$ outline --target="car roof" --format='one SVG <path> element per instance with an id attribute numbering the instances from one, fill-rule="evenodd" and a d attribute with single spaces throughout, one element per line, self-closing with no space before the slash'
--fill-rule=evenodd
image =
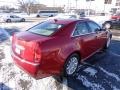
<path id="1" fill-rule="evenodd" d="M 79 19 L 53 19 L 49 20 L 50 22 L 60 24 L 68 24 L 79 21 L 85 21 L 90 19 L 85 18 L 81 18 Z"/>

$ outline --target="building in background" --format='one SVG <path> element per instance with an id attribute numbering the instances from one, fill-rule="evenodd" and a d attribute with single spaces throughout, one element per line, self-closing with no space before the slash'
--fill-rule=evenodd
<path id="1" fill-rule="evenodd" d="M 115 6 L 116 10 L 115 8 L 116 11 L 117 12 L 115 13 L 120 12 L 120 0 L 116 0 Z"/>

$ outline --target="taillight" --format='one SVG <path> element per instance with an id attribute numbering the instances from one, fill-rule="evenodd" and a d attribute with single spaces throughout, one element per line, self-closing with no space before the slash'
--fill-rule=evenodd
<path id="1" fill-rule="evenodd" d="M 15 38 L 15 34 L 14 34 L 10 37 L 10 41 L 13 42 Z"/>
<path id="2" fill-rule="evenodd" d="M 34 58 L 34 59 L 36 63 L 40 63 L 41 59 L 41 52 L 40 47 L 38 43 L 36 43 L 35 49 L 34 53 L 35 51 Z"/>

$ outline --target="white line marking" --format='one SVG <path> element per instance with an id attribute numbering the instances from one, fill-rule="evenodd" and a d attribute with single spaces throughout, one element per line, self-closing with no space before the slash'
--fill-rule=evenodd
<path id="1" fill-rule="evenodd" d="M 114 78 L 118 81 L 120 82 L 120 78 L 118 77 L 119 76 L 113 73 L 111 73 L 107 71 L 101 67 L 98 68 L 109 76 L 113 77 Z"/>
<path id="2" fill-rule="evenodd" d="M 91 88 L 91 90 L 106 90 L 99 84 L 93 83 L 89 81 L 88 80 L 85 76 L 79 75 L 77 78 L 77 79 L 82 81 L 83 85 L 87 87 L 87 88 Z"/>
<path id="3" fill-rule="evenodd" d="M 120 55 L 111 51 L 110 50 L 111 54 L 112 54 L 116 56 L 120 57 Z"/>
<path id="4" fill-rule="evenodd" d="M 120 89 L 116 88 L 118 87 L 113 86 L 113 90 L 120 90 Z"/>
<path id="5" fill-rule="evenodd" d="M 83 71 L 87 73 L 91 76 L 95 76 L 97 72 L 98 71 L 90 67 L 87 68 L 83 70 Z"/>

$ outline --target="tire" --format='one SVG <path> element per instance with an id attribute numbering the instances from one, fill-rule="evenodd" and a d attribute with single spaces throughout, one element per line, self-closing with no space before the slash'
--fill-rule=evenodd
<path id="1" fill-rule="evenodd" d="M 104 51 L 109 48 L 110 43 L 111 41 L 111 37 L 109 35 L 109 38 L 108 38 L 106 43 L 103 49 Z"/>
<path id="2" fill-rule="evenodd" d="M 74 53 L 75 54 L 70 55 L 67 60 L 64 66 L 64 75 L 65 77 L 70 76 L 72 76 L 76 71 L 78 67 L 80 60 L 80 58 L 78 54 Z"/>
<path id="3" fill-rule="evenodd" d="M 25 22 L 25 21 L 24 17 L 21 21 L 21 22 Z"/>
<path id="4" fill-rule="evenodd" d="M 106 22 L 104 25 L 104 28 L 111 29 L 112 27 L 111 23 L 110 22 Z"/>
<path id="5" fill-rule="evenodd" d="M 53 15 L 48 16 L 51 17 L 53 17 Z"/>
<path id="6" fill-rule="evenodd" d="M 40 17 L 38 14 L 36 17 Z"/>
<path id="7" fill-rule="evenodd" d="M 9 19 L 7 19 L 6 22 L 10 23 L 12 21 Z"/>

